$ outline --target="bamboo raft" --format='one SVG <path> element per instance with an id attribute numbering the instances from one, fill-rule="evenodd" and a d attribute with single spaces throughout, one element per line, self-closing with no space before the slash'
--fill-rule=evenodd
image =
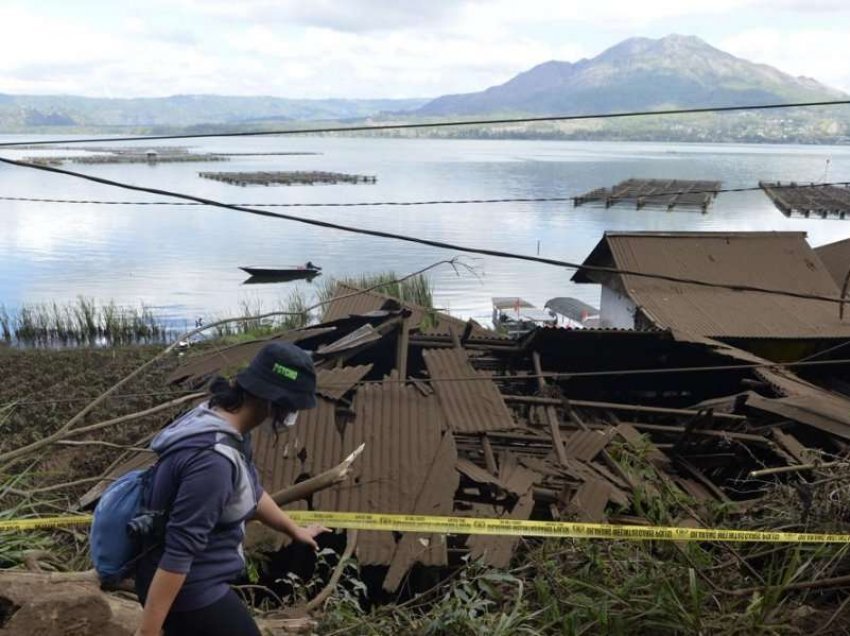
<path id="1" fill-rule="evenodd" d="M 573 198 L 574 207 L 590 203 L 602 203 L 607 208 L 623 202 L 633 203 L 638 210 L 647 207 L 663 207 L 669 211 L 676 207 L 699 208 L 704 214 L 717 195 L 721 185 L 720 181 L 694 180 L 641 179 L 627 179 L 610 188 L 598 188 Z"/>
<path id="2" fill-rule="evenodd" d="M 850 187 L 830 185 L 786 183 L 760 181 L 759 186 L 783 214 L 788 217 L 796 214 L 808 218 L 814 216 L 823 219 L 831 218 L 846 219 L 850 213 Z"/>
<path id="3" fill-rule="evenodd" d="M 30 157 L 24 159 L 23 161 L 37 165 L 61 165 L 67 163 L 92 165 L 109 164 L 135 164 L 146 163 L 151 164 L 164 163 L 209 162 L 230 161 L 229 157 L 217 154 L 174 153 L 151 155 L 126 153 L 126 154 L 82 156 L 64 156 Z"/>
<path id="4" fill-rule="evenodd" d="M 200 177 L 239 186 L 258 185 L 268 186 L 275 185 L 306 185 L 347 183 L 348 184 L 376 184 L 376 177 L 372 176 L 318 171 L 295 171 L 293 172 L 198 172 Z"/>

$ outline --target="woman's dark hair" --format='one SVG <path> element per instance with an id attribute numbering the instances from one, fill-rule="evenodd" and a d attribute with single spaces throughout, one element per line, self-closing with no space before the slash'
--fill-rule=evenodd
<path id="1" fill-rule="evenodd" d="M 221 376 L 217 376 L 211 382 L 209 386 L 209 391 L 211 395 L 209 402 L 211 408 L 220 408 L 228 412 L 233 412 L 239 409 L 244 403 L 246 394 L 245 390 L 237 383 L 229 380 Z"/>

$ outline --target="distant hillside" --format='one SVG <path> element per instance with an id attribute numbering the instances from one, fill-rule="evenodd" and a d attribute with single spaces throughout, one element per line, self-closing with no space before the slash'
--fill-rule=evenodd
<path id="1" fill-rule="evenodd" d="M 242 97 L 209 95 L 182 95 L 159 98 L 109 99 L 62 95 L 0 95 L 0 131 L 9 132 L 38 128 L 179 127 L 215 124 L 242 124 L 256 122 L 295 120 L 339 120 L 364 118 L 388 111 L 403 111 L 417 108 L 428 100 L 422 99 L 289 99 L 259 96 Z"/>
<path id="2" fill-rule="evenodd" d="M 507 82 L 476 93 L 443 96 L 423 105 L 416 113 L 425 116 L 474 115 L 493 113 L 592 113 L 670 107 L 689 107 L 837 99 L 847 95 L 808 78 L 794 77 L 767 65 L 753 63 L 722 51 L 693 36 L 671 35 L 660 39 L 630 38 L 608 49 L 592 59 L 583 59 L 575 63 L 556 61 L 546 62 L 516 76 Z"/>

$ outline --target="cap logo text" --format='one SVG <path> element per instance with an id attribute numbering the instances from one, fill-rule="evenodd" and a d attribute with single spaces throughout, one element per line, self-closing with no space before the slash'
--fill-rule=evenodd
<path id="1" fill-rule="evenodd" d="M 298 371 L 294 369 L 290 368 L 279 363 L 275 363 L 272 369 L 274 373 L 275 373 L 285 378 L 293 381 L 297 380 L 298 375 Z"/>

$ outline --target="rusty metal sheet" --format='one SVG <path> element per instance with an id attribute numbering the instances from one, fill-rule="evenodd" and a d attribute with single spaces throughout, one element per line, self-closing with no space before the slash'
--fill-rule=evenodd
<path id="1" fill-rule="evenodd" d="M 328 355 L 358 348 L 381 339 L 381 335 L 371 324 L 365 324 L 354 331 L 333 342 L 321 346 L 317 349 L 317 353 L 324 355 Z"/>
<path id="2" fill-rule="evenodd" d="M 347 455 L 343 443 L 343 433 L 337 425 L 335 413 L 335 403 L 320 396 L 316 408 L 300 412 L 295 426 L 277 436 L 268 427 L 261 427 L 252 433 L 253 459 L 258 471 L 263 488 L 271 494 L 290 486 L 305 477 L 312 477 L 339 464 Z M 316 493 L 313 497 L 313 508 L 332 511 L 338 489 L 351 486 L 347 481 L 330 489 Z M 288 503 L 289 508 L 304 508 L 305 502 Z"/>
<path id="3" fill-rule="evenodd" d="M 317 373 L 317 393 L 331 400 L 338 400 L 350 390 L 367 375 L 373 366 L 372 364 L 341 367 L 330 369 L 320 369 Z"/>
<path id="4" fill-rule="evenodd" d="M 449 426 L 453 431 L 469 433 L 508 430 L 520 427 L 514 420 L 494 382 L 472 367 L 466 351 L 455 349 L 433 349 L 422 352 L 431 378 L 438 381 L 432 383 Z M 442 379 L 453 379 L 457 381 L 439 381 Z"/>
<path id="5" fill-rule="evenodd" d="M 480 514 L 482 509 L 484 516 L 518 520 L 524 520 L 530 517 L 534 504 L 532 490 L 534 483 L 540 479 L 540 475 L 520 465 L 512 455 L 503 455 L 500 464 L 499 476 L 506 484 L 511 491 L 521 493 L 517 501 L 509 512 L 490 506 L 476 506 L 472 512 Z M 478 535 L 469 537 L 466 544 L 472 559 L 483 558 L 484 563 L 497 568 L 507 568 L 519 541 L 518 537 L 507 537 Z M 496 513 L 500 510 L 501 514 Z"/>
<path id="6" fill-rule="evenodd" d="M 669 466 L 669 459 L 659 450 L 643 435 L 633 426 L 627 423 L 619 423 L 616 428 L 616 433 L 622 437 L 623 439 L 639 448 L 650 445 L 650 449 L 647 454 L 647 458 L 656 468 L 665 469 Z"/>
<path id="7" fill-rule="evenodd" d="M 166 381 L 170 383 L 187 382 L 194 384 L 214 374 L 229 370 L 235 371 L 249 363 L 252 358 L 268 343 L 273 341 L 298 343 L 314 337 L 334 332 L 335 328 L 331 327 L 316 327 L 290 331 L 279 336 L 263 338 L 224 347 L 217 347 L 212 351 L 188 357 L 185 362 L 172 372 Z"/>
<path id="8" fill-rule="evenodd" d="M 771 435 L 779 446 L 792 458 L 801 463 L 806 463 L 810 461 L 814 455 L 811 450 L 802 445 L 792 434 L 782 431 L 777 428 L 771 429 Z"/>
<path id="9" fill-rule="evenodd" d="M 458 487 L 459 477 L 457 473 L 446 468 L 458 460 L 453 435 L 447 431 L 444 435 L 425 478 L 425 486 L 421 490 L 413 506 L 412 514 L 423 515 L 450 515 L 453 511 L 453 496 Z M 389 592 L 395 592 L 400 584 L 404 575 L 415 562 L 430 566 L 447 566 L 448 560 L 445 534 L 406 532 L 398 543 L 383 583 L 383 589 Z"/>
<path id="10" fill-rule="evenodd" d="M 813 427 L 850 441 L 850 399 L 811 384 L 799 378 L 789 371 L 769 369 L 756 369 L 755 373 L 786 397 L 778 398 L 766 398 L 753 393 L 749 395 L 746 403 L 747 407 L 771 413 Z"/>
<path id="11" fill-rule="evenodd" d="M 437 499 L 450 508 L 455 488 L 447 488 L 445 481 L 438 479 L 429 484 L 427 478 L 443 442 L 444 420 L 436 397 L 424 397 L 415 387 L 391 380 L 385 384 L 367 384 L 359 387 L 354 399 L 355 419 L 346 427 L 344 439 L 345 454 L 365 442 L 365 450 L 354 467 L 353 478 L 347 487 L 333 489 L 327 510 L 411 514 L 417 501 Z M 358 541 L 357 555 L 361 565 L 389 565 L 395 557 L 397 547 L 392 533 L 376 532 L 362 532 Z M 455 455 L 448 464 L 439 468 L 446 479 L 457 479 Z"/>
<path id="12" fill-rule="evenodd" d="M 443 312 L 435 311 L 410 302 L 403 302 L 391 296 L 374 291 L 364 292 L 355 287 L 337 282 L 333 300 L 327 306 L 322 318 L 323 322 L 329 322 L 353 315 L 361 315 L 388 308 L 403 307 L 411 311 L 410 324 L 415 327 L 422 327 L 426 334 L 444 334 L 453 332 L 459 335 L 463 333 L 468 321 L 451 316 Z M 477 337 L 498 337 L 496 333 L 472 321 L 472 334 Z"/>
<path id="13" fill-rule="evenodd" d="M 748 285 L 801 293 L 837 297 L 839 291 L 830 273 L 806 241 L 803 232 L 644 232 L 626 233 L 608 232 L 584 262 L 589 265 L 606 265 L 633 271 L 695 279 L 730 285 Z M 779 338 L 850 337 L 850 322 L 840 320 L 834 304 L 830 302 L 701 286 L 639 276 L 624 275 L 614 280 L 606 279 L 604 275 L 581 269 L 572 277 L 575 282 L 603 282 L 620 288 L 656 326 L 710 337 Z"/>
<path id="14" fill-rule="evenodd" d="M 578 430 L 573 432 L 565 441 L 564 446 L 567 456 L 573 458 L 586 461 L 592 460 L 609 444 L 616 430 L 612 427 L 605 431 L 593 430 Z"/>
<path id="15" fill-rule="evenodd" d="M 567 513 L 576 516 L 580 521 L 600 523 L 605 521 L 605 509 L 610 498 L 611 486 L 607 481 L 601 479 L 587 480 L 581 485 L 573 496 L 567 508 Z"/>
<path id="16" fill-rule="evenodd" d="M 712 493 L 704 486 L 695 480 L 682 477 L 674 476 L 673 479 L 676 484 L 689 495 L 699 502 L 708 501 L 712 501 L 716 499 Z"/>

